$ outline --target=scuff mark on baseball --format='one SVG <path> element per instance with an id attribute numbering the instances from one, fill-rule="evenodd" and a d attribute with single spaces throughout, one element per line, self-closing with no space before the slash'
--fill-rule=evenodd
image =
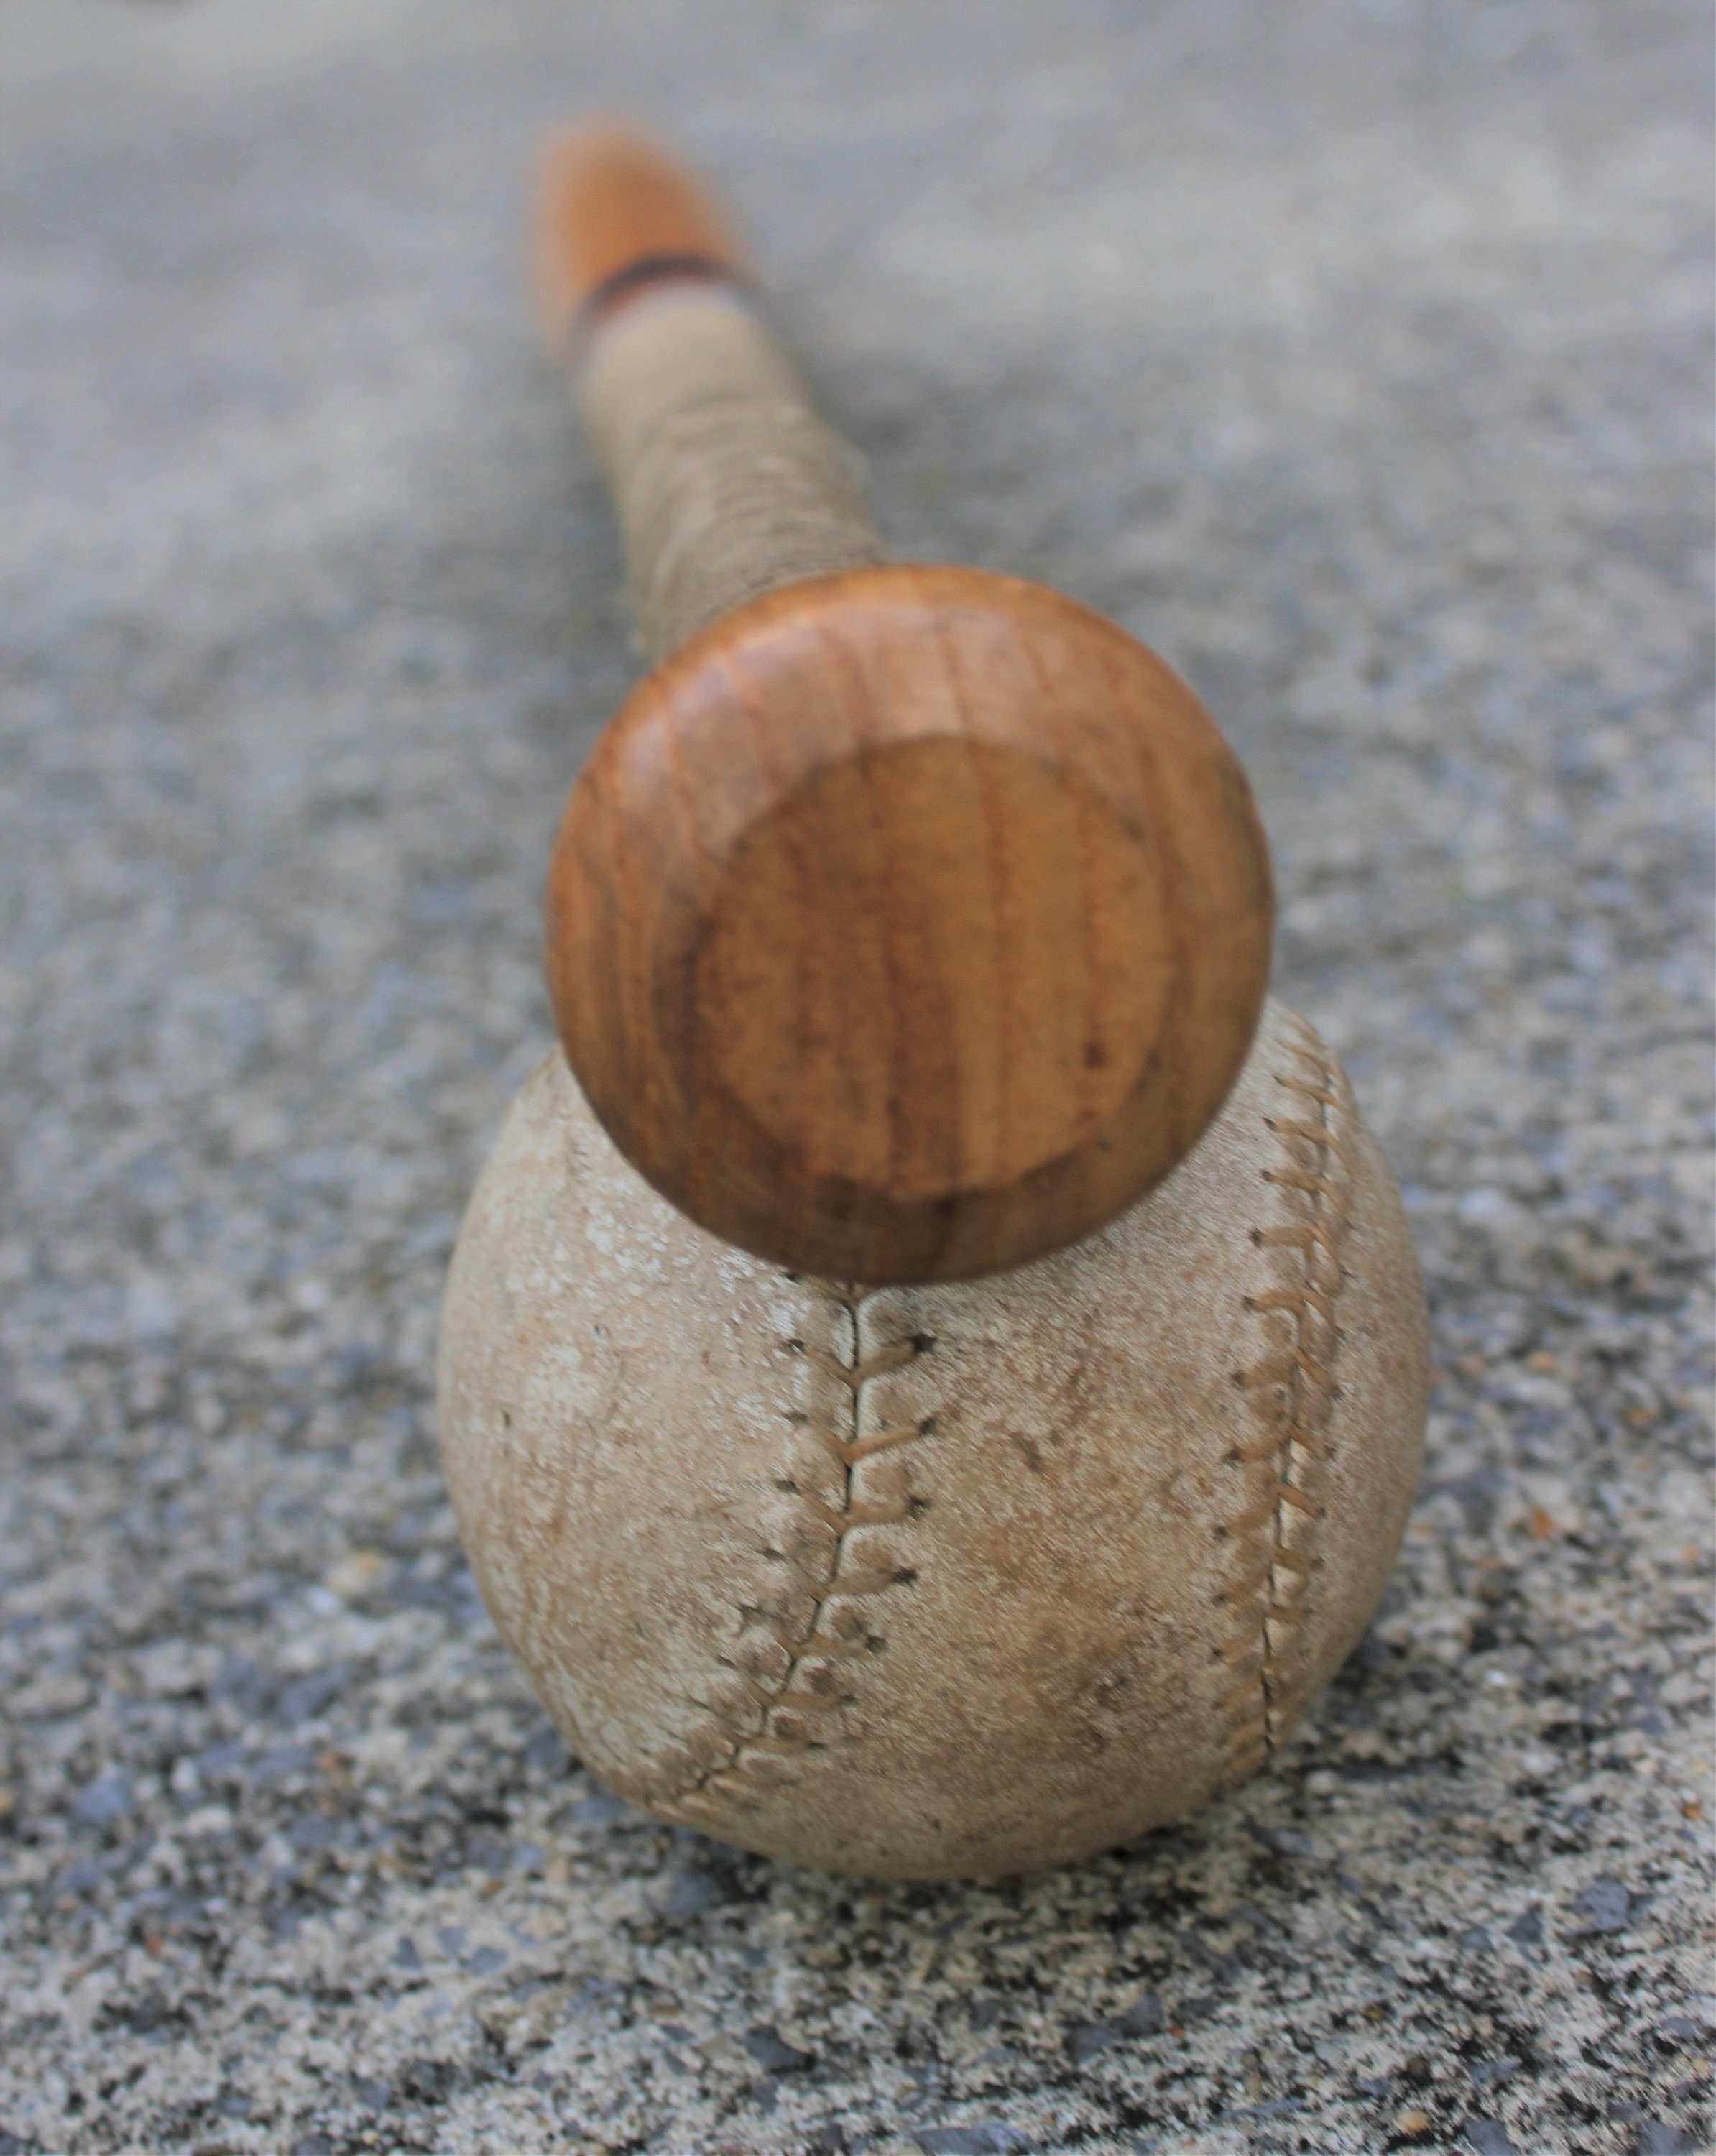
<path id="1" fill-rule="evenodd" d="M 1248 1062 L 1217 1122 L 1167 1180 L 1099 1235 L 1019 1271 L 967 1283 L 864 1290 L 792 1276 L 717 1240 L 674 1211 L 622 1159 L 594 1121 L 557 1050 L 523 1087 L 474 1195 L 456 1249 L 444 1315 L 439 1378 L 443 1452 L 463 1543 L 493 1620 L 571 1744 L 610 1787 L 655 1814 L 756 1851 L 838 1871 L 902 1878 L 994 1876 L 1078 1859 L 1187 1814 L 1269 1762 L 1361 1635 L 1393 1566 L 1419 1474 L 1428 1389 L 1424 1290 L 1396 1187 L 1334 1059 L 1306 1022 L 1272 1002 Z"/>

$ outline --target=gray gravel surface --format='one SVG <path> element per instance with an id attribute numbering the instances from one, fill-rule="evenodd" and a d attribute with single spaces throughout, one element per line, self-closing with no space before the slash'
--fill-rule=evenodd
<path id="1" fill-rule="evenodd" d="M 1698 2150 L 1708 2134 L 1710 1614 L 1707 9 L 1688 0 L 1300 0 L 1294 7 L 1114 0 L 11 0 L 5 13 L 5 528 L 0 1245 L 0 2152 L 480 2150 Z M 739 1857 L 625 1809 L 569 1761 L 489 1628 L 459 1553 L 436 1461 L 430 1368 L 439 1285 L 462 1200 L 511 1092 L 547 1040 L 536 954 L 539 879 L 564 787 L 631 675 L 610 526 L 559 388 L 533 354 L 519 260 L 528 157 L 561 113 L 618 101 L 650 114 L 724 179 L 828 408 L 866 454 L 880 519 L 902 552 L 988 562 L 1055 582 L 1146 635 L 1200 687 L 1255 774 L 1284 899 L 1277 984 L 1338 1046 L 1404 1181 L 1431 1282 L 1439 1378 L 1424 1496 L 1385 1611 L 1282 1768 L 1190 1825 L 1078 1869 L 985 1888 L 872 1890 Z"/>

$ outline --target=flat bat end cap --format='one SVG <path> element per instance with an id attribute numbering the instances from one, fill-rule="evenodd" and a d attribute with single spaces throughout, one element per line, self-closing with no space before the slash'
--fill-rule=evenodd
<path id="1" fill-rule="evenodd" d="M 573 787 L 550 865 L 547 959 L 551 1001 L 568 1061 L 616 1146 L 658 1190 L 711 1232 L 794 1270 L 871 1283 L 967 1277 L 1022 1264 L 1098 1229 L 1174 1168 L 1218 1111 L 1248 1050 L 1267 983 L 1273 905 L 1266 844 L 1241 768 L 1194 694 L 1150 650 L 1101 616 L 1039 585 L 971 568 L 890 564 L 795 583 L 752 601 L 696 636 L 633 690 Z"/>

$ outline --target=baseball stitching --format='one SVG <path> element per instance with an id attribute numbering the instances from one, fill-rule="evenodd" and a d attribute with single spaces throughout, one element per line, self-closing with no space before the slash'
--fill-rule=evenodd
<path id="1" fill-rule="evenodd" d="M 1235 1551 L 1235 1574 L 1218 1599 L 1231 1614 L 1227 1639 L 1216 1651 L 1231 1681 L 1220 1702 L 1224 1786 L 1239 1784 L 1266 1763 L 1297 1723 L 1311 1682 L 1308 1620 L 1333 1445 L 1343 1250 L 1352 1214 L 1354 1102 L 1344 1074 L 1309 1024 L 1293 1016 L 1284 1030 L 1285 1065 L 1272 1074 L 1281 1106 L 1265 1122 L 1276 1141 L 1265 1217 L 1251 1235 L 1267 1268 L 1243 1306 L 1261 1335 L 1260 1356 L 1234 1373 L 1257 1434 L 1227 1455 L 1247 1482 L 1241 1509 L 1215 1531 Z M 929 1435 L 930 1422 L 871 1423 L 866 1389 L 932 1345 L 916 1335 L 864 1344 L 876 1293 L 799 1278 L 835 1313 L 835 1353 L 794 1338 L 780 1343 L 815 1368 L 812 1412 L 784 1411 L 830 1458 L 840 1476 L 837 1503 L 785 1471 L 776 1485 L 789 1503 L 771 1541 L 758 1551 L 764 1564 L 732 1645 L 717 1649 L 721 1680 L 693 1701 L 691 1726 L 642 1768 L 609 1781 L 648 1808 L 714 1830 L 798 1779 L 803 1758 L 834 1741 L 859 1659 L 885 1644 L 876 1625 L 876 1599 L 915 1577 L 889 1540 L 863 1531 L 905 1528 L 922 1507 L 902 1476 L 881 1496 L 862 1491 L 861 1463 Z"/>
<path id="2" fill-rule="evenodd" d="M 784 1531 L 758 1551 L 767 1567 L 753 1599 L 742 1606 L 737 1645 L 717 1654 L 725 1674 L 709 1697 L 691 1702 L 701 1712 L 681 1743 L 657 1755 L 626 1791 L 657 1810 L 670 1810 L 688 1824 L 717 1827 L 736 1811 L 754 1811 L 769 1789 L 794 1784 L 802 1757 L 830 1742 L 840 1710 L 850 1703 L 853 1663 L 884 1644 L 872 1618 L 876 1598 L 915 1576 L 886 1543 L 859 1530 L 905 1527 L 922 1507 L 900 1477 L 893 1493 L 864 1493 L 863 1463 L 928 1434 L 927 1422 L 875 1422 L 866 1411 L 866 1387 L 924 1353 L 932 1343 L 917 1335 L 880 1342 L 866 1353 L 863 1337 L 875 1296 L 855 1286 L 799 1281 L 839 1312 L 836 1353 L 794 1338 L 781 1344 L 808 1359 L 825 1380 L 811 1414 L 789 1410 L 788 1420 L 809 1431 L 831 1458 L 840 1476 L 840 1502 L 832 1505 L 786 1471 L 777 1486 L 791 1502 Z"/>
<path id="3" fill-rule="evenodd" d="M 1256 1440 L 1234 1449 L 1229 1465 L 1260 1475 L 1247 1508 L 1218 1532 L 1236 1545 L 1241 1572 L 1220 1599 L 1233 1612 L 1233 1628 L 1220 1655 L 1237 1680 L 1224 1700 L 1225 1784 L 1240 1783 L 1272 1758 L 1305 1707 L 1310 1680 L 1308 1623 L 1333 1443 L 1330 1427 L 1338 1391 L 1333 1372 L 1341 1339 L 1336 1314 L 1344 1276 L 1341 1251 L 1350 1222 L 1354 1164 L 1348 1140 L 1357 1114 L 1344 1075 L 1309 1024 L 1293 1017 L 1282 1043 L 1292 1061 L 1272 1074 L 1282 1102 L 1266 1124 L 1278 1142 L 1276 1162 L 1262 1173 L 1274 1195 L 1269 1218 L 1252 1233 L 1258 1249 L 1282 1255 L 1271 1264 L 1273 1282 L 1246 1297 L 1246 1309 L 1261 1323 L 1265 1353 L 1235 1375 L 1260 1430 Z"/>

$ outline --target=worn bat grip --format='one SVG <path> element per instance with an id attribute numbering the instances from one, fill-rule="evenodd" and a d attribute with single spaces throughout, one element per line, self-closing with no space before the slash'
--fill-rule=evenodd
<path id="1" fill-rule="evenodd" d="M 652 662 L 668 656 L 696 631 L 748 600 L 792 582 L 882 561 L 885 551 L 864 507 L 851 451 L 817 416 L 795 368 L 757 316 L 737 244 L 697 183 L 640 134 L 612 125 L 564 137 L 546 160 L 537 240 L 538 303 L 552 346 L 576 354 L 580 411 L 617 505 L 640 648 Z"/>

